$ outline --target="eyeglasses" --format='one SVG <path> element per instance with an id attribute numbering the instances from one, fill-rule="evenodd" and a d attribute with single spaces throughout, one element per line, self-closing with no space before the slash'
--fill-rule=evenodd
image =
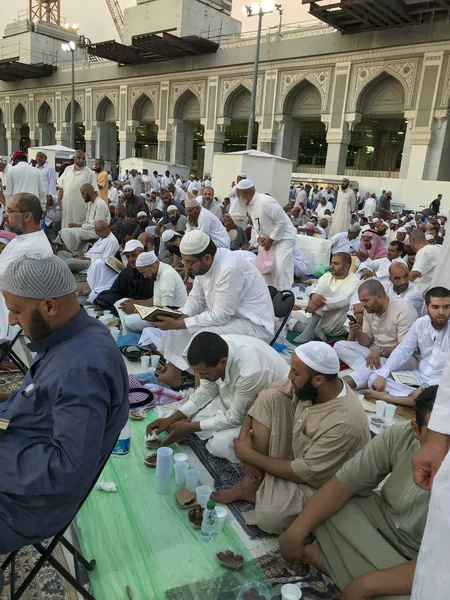
<path id="1" fill-rule="evenodd" d="M 29 211 L 26 211 L 16 210 L 8 208 L 7 207 L 6 211 L 8 214 L 19 213 L 25 213 Z"/>
<path id="2" fill-rule="evenodd" d="M 197 258 L 197 259 L 189 263 L 185 261 L 184 262 L 184 266 L 188 268 L 191 268 L 196 262 L 200 261 L 200 258 Z"/>

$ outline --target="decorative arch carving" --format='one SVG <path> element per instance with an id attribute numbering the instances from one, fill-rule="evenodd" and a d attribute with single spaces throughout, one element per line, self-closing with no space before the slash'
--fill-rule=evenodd
<path id="1" fill-rule="evenodd" d="M 71 98 L 69 94 L 64 94 L 62 101 L 62 108 L 63 106 L 62 114 L 67 118 L 63 119 L 67 122 L 71 121 L 70 120 L 70 110 Z M 78 104 L 81 113 L 82 121 L 83 123 L 85 119 L 85 114 L 84 110 L 85 106 L 85 98 L 84 93 L 80 92 L 75 94 L 75 111 Z"/>
<path id="2" fill-rule="evenodd" d="M 179 94 L 173 108 L 173 118 L 183 119 L 184 115 L 184 111 L 187 103 L 192 97 L 195 97 L 199 103 L 200 107 L 200 116 L 202 113 L 202 104 L 200 99 L 198 95 L 191 90 L 190 88 L 186 88 L 184 91 Z"/>
<path id="3" fill-rule="evenodd" d="M 71 120 L 71 103 L 69 102 L 66 107 L 65 112 L 65 122 L 69 123 Z M 81 118 L 82 122 L 84 121 L 83 116 L 82 108 L 78 100 L 75 100 L 75 115 L 76 113 L 78 108 L 81 114 Z"/>
<path id="4" fill-rule="evenodd" d="M 147 102 L 151 103 L 153 107 L 153 111 L 156 119 L 156 112 L 155 97 L 151 97 L 147 92 L 142 92 L 136 99 L 132 105 L 131 114 L 131 119 L 134 121 L 141 121 L 142 109 Z"/>
<path id="5" fill-rule="evenodd" d="M 13 123 L 22 125 L 28 123 L 28 118 L 26 104 L 27 103 L 19 101 L 15 106 L 13 104 Z"/>
<path id="6" fill-rule="evenodd" d="M 234 118 L 235 107 L 241 99 L 249 94 L 251 95 L 251 90 L 248 86 L 243 83 L 240 83 L 230 92 L 226 98 L 223 109 L 223 113 L 224 117 L 232 119 Z"/>
<path id="7" fill-rule="evenodd" d="M 300 87 L 306 82 L 308 82 L 316 87 L 320 94 L 321 100 L 321 108 L 322 112 L 326 110 L 328 101 L 330 74 L 330 70 L 322 70 L 324 71 L 311 72 L 303 71 L 295 73 L 283 73 L 281 80 L 281 92 L 279 96 L 279 101 L 278 112 L 284 112 L 286 100 L 291 101 Z"/>
<path id="8" fill-rule="evenodd" d="M 352 93 L 348 110 L 350 112 L 357 112 L 362 99 L 372 83 L 386 75 L 390 75 L 399 81 L 404 88 L 405 96 L 405 109 L 411 107 L 414 84 L 417 68 L 417 60 L 411 60 L 406 62 L 382 63 L 365 66 L 361 65 L 357 66 L 352 78 L 352 82 L 350 86 Z"/>
<path id="9" fill-rule="evenodd" d="M 252 79 L 250 78 L 241 78 L 222 80 L 221 85 L 221 91 L 219 111 L 219 116 L 226 116 L 224 112 L 229 98 L 235 93 L 238 88 L 246 88 L 251 94 L 252 88 Z M 260 107 L 262 83 L 262 77 L 258 76 L 256 99 L 256 114 L 260 114 Z"/>
<path id="10" fill-rule="evenodd" d="M 106 115 L 109 107 L 112 107 L 114 112 L 114 122 L 117 118 L 117 113 L 116 108 L 113 102 L 107 93 L 100 101 L 97 106 L 95 116 L 96 114 L 96 121 L 102 121 L 102 122 L 106 121 Z"/>
<path id="11" fill-rule="evenodd" d="M 103 103 L 106 98 L 112 103 L 116 116 L 118 113 L 118 95 L 117 91 L 114 90 L 106 92 L 101 91 L 95 92 L 94 97 L 94 114 L 96 114 L 101 103 Z"/>
<path id="12" fill-rule="evenodd" d="M 204 116 L 205 84 L 202 82 L 195 84 L 174 84 L 172 87 L 172 113 L 174 118 L 179 118 L 180 111 L 180 107 L 184 107 L 184 104 L 189 96 L 189 92 L 196 97 L 200 106 L 200 115 Z"/>
<path id="13" fill-rule="evenodd" d="M 45 99 L 40 105 L 37 112 L 37 124 L 49 124 L 53 123 L 53 112 L 51 107 L 49 103 Z"/>

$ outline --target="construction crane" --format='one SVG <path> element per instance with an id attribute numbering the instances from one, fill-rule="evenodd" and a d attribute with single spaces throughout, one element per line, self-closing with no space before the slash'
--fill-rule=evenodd
<path id="1" fill-rule="evenodd" d="M 30 20 L 36 20 L 50 22 L 59 25 L 61 21 L 60 16 L 60 0 L 29 0 L 29 16 Z"/>
<path id="2" fill-rule="evenodd" d="M 124 15 L 120 6 L 118 0 L 106 0 L 109 10 L 119 36 L 121 42 L 123 43 L 124 39 Z"/>

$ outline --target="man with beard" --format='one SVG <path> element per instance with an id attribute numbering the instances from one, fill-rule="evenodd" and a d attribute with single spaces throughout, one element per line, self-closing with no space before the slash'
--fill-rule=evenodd
<path id="1" fill-rule="evenodd" d="M 87 206 L 86 216 L 83 223 L 69 223 L 68 228 L 61 229 L 55 240 L 55 243 L 63 246 L 63 250 L 73 253 L 81 251 L 88 241 L 94 241 L 99 238 L 95 231 L 95 223 L 98 221 L 105 221 L 109 224 L 111 216 L 107 205 L 98 195 L 91 184 L 84 184 L 80 189 L 80 193 Z"/>
<path id="2" fill-rule="evenodd" d="M 229 249 L 230 245 L 230 239 L 226 230 L 219 219 L 211 212 L 201 206 L 195 198 L 188 198 L 185 204 L 186 214 L 188 219 L 187 226 L 187 231 L 199 230 L 205 233 L 214 243 L 219 248 L 225 248 Z"/>
<path id="3" fill-rule="evenodd" d="M 347 177 L 343 177 L 340 189 L 338 193 L 336 205 L 332 223 L 329 234 L 329 238 L 331 238 L 338 233 L 348 231 L 351 224 L 351 215 L 356 209 L 357 202 L 355 194 L 350 187 L 350 181 Z"/>
<path id="4" fill-rule="evenodd" d="M 165 230 L 162 234 L 161 238 L 161 242 L 165 245 L 165 250 L 169 255 L 167 258 L 160 256 L 160 260 L 166 262 L 166 264 L 170 264 L 173 268 L 177 269 L 181 266 L 180 257 L 181 259 L 180 244 L 182 236 L 173 230 Z"/>
<path id="5" fill-rule="evenodd" d="M 1 278 L 2 296 L 8 308 L 10 323 L 21 327 L 30 341 L 29 348 L 36 356 L 19 389 L 15 393 L 1 391 L 0 396 L 0 418 L 9 424 L 0 441 L 0 467 L 2 474 L 0 501 L 0 554 L 6 554 L 26 545 L 49 538 L 72 520 L 97 475 L 101 465 L 106 461 L 128 417 L 128 377 L 122 357 L 112 337 L 104 326 L 91 317 L 80 307 L 76 293 L 76 283 L 69 269 L 62 260 L 53 255 L 44 257 L 33 252 L 32 257 L 23 257 L 11 264 Z M 0 569 L 0 591 L 2 587 L 2 573 Z"/>
<path id="6" fill-rule="evenodd" d="M 74 164 L 68 166 L 59 177 L 57 183 L 59 188 L 58 197 L 58 203 L 62 205 L 62 219 L 61 228 L 68 228 L 70 223 L 82 223 L 85 219 L 87 207 L 80 194 L 81 186 L 87 183 L 91 184 L 95 191 L 98 191 L 96 174 L 86 166 L 86 156 L 83 151 L 77 150 L 74 156 Z"/>
<path id="7" fill-rule="evenodd" d="M 167 207 L 168 223 L 164 224 L 164 228 L 173 230 L 181 235 L 185 233 L 187 225 L 187 218 L 184 214 L 180 214 L 177 206 L 172 204 Z"/>
<path id="8" fill-rule="evenodd" d="M 232 488 L 214 492 L 212 500 L 225 504 L 239 500 L 255 503 L 255 510 L 244 513 L 247 524 L 255 524 L 268 533 L 280 534 L 290 526 L 314 492 L 330 479 L 343 464 L 365 446 L 370 439 L 368 422 L 363 408 L 356 395 L 339 377 L 339 359 L 335 351 L 325 343 L 313 341 L 296 348 L 291 360 L 291 367 L 288 378 L 268 385 L 258 396 L 248 411 L 238 438 L 233 441 L 236 457 L 241 461 L 246 477 Z"/>
<path id="9" fill-rule="evenodd" d="M 203 207 L 211 212 L 220 220 L 222 219 L 222 210 L 218 202 L 214 201 L 214 189 L 209 186 L 205 186 L 202 191 L 202 200 L 201 204 Z"/>
<path id="10" fill-rule="evenodd" d="M 102 158 L 95 159 L 93 170 L 96 174 L 98 189 L 98 196 L 108 204 L 108 187 L 109 189 L 108 174 L 104 169 L 105 163 Z"/>
<path id="11" fill-rule="evenodd" d="M 409 272 L 408 268 L 404 262 L 393 262 L 389 268 L 389 280 L 384 285 L 387 295 L 391 298 L 395 298 L 403 300 L 415 309 L 418 317 L 421 317 L 423 313 L 424 301 L 423 295 L 420 289 L 413 283 L 409 282 Z M 393 242 L 399 244 L 401 242 Z"/>
<path id="12" fill-rule="evenodd" d="M 182 204 L 173 198 L 171 192 L 167 191 L 168 190 L 163 190 L 160 195 L 163 205 L 163 216 L 160 224 L 165 225 L 169 222 L 168 209 L 169 206 L 175 206 L 177 209 L 180 215 L 186 215 L 185 210 Z"/>
<path id="13" fill-rule="evenodd" d="M 132 236 L 133 239 L 137 239 L 141 234 L 145 232 L 146 229 L 149 225 L 149 220 L 148 215 L 144 211 L 140 211 L 137 215 L 137 222 L 138 224 L 135 229 Z"/>
<path id="14" fill-rule="evenodd" d="M 450 291 L 442 287 L 436 287 L 429 290 L 425 295 L 425 304 L 427 315 L 416 320 L 403 340 L 390 356 L 384 365 L 369 378 L 369 385 L 372 389 L 362 390 L 365 397 L 402 405 L 413 406 L 415 399 L 423 388 L 432 385 L 438 385 L 450 350 L 450 327 L 448 323 L 450 316 Z M 411 376 L 411 385 L 415 385 L 415 381 L 420 385 L 416 389 L 404 383 L 400 383 L 392 378 L 392 372 L 398 372 L 403 377 Z M 419 364 L 417 370 L 405 370 L 406 363 L 414 355 L 418 355 Z"/>
<path id="15" fill-rule="evenodd" d="M 172 195 L 173 200 L 182 205 L 187 200 L 188 196 L 184 190 L 179 186 L 174 184 L 175 183 L 170 183 L 167 188 L 167 191 L 171 193 Z M 183 210 L 183 215 L 185 214 Z"/>
<path id="16" fill-rule="evenodd" d="M 123 222 L 121 222 L 119 228 L 116 227 L 116 234 L 118 233 L 120 238 L 118 242 L 126 243 L 133 235 L 138 225 L 137 216 L 139 212 L 143 212 L 147 215 L 149 215 L 149 210 L 147 204 L 143 198 L 134 194 L 132 186 L 128 184 L 123 187 L 123 191 L 125 203 L 125 214 Z"/>

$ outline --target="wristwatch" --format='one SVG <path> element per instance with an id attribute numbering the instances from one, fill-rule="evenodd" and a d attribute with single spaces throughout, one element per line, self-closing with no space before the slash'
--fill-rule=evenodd
<path id="1" fill-rule="evenodd" d="M 385 357 L 386 357 L 388 352 L 386 348 L 384 348 L 384 347 L 380 349 L 380 356 L 384 358 Z"/>

